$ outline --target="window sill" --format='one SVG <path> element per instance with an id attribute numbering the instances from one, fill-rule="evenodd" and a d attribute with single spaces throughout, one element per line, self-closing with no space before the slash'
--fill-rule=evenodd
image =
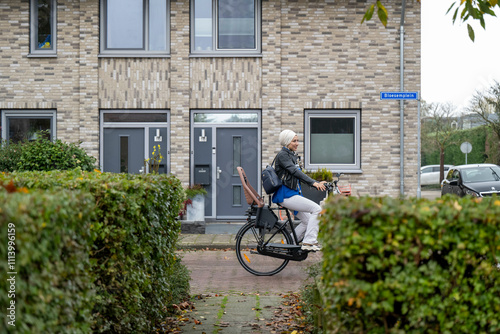
<path id="1" fill-rule="evenodd" d="M 172 56 L 169 54 L 148 54 L 128 53 L 123 53 L 121 54 L 99 54 L 98 57 L 101 58 L 169 58 Z"/>
<path id="2" fill-rule="evenodd" d="M 242 58 L 263 58 L 262 54 L 252 54 L 232 53 L 222 53 L 214 52 L 212 53 L 192 53 L 188 56 L 191 58 L 221 58 L 225 57 L 230 58 L 237 58 L 235 57 Z"/>
<path id="3" fill-rule="evenodd" d="M 57 53 L 51 54 L 45 54 L 31 53 L 26 56 L 29 58 L 57 58 Z"/>
<path id="4" fill-rule="evenodd" d="M 332 171 L 335 175 L 335 173 L 352 174 L 362 174 L 363 172 L 364 171 L 360 168 L 350 169 L 341 167 L 329 166 L 319 166 L 321 167 L 316 166 L 314 167 L 310 166 L 306 166 L 305 170 L 310 171 L 315 171 L 322 168 L 325 168 Z"/>

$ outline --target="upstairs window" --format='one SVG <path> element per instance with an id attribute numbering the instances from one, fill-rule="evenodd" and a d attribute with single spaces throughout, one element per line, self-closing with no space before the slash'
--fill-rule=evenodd
<path id="1" fill-rule="evenodd" d="M 238 56 L 239 55 L 246 56 L 254 54 L 260 54 L 261 50 L 261 23 L 260 0 L 191 0 L 191 53 L 195 55 L 205 55 L 209 56 L 218 55 Z"/>
<path id="2" fill-rule="evenodd" d="M 103 0 L 101 3 L 101 37 L 100 54 L 114 56 L 163 56 L 168 55 L 170 50 L 169 7 L 169 0 Z"/>
<path id="3" fill-rule="evenodd" d="M 361 118 L 360 110 L 306 110 L 305 131 L 304 143 L 305 147 L 305 168 L 308 170 L 315 170 L 319 168 L 325 168 L 330 169 L 335 172 L 361 172 L 360 158 L 361 154 L 360 142 L 361 138 L 360 130 Z"/>
<path id="4" fill-rule="evenodd" d="M 56 12 L 57 7 L 56 0 L 30 0 L 30 55 L 43 56 L 55 56 L 57 52 L 56 47 L 56 33 L 57 29 L 56 24 Z"/>

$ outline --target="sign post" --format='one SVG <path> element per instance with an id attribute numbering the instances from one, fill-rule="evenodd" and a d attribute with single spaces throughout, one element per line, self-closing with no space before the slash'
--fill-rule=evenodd
<path id="1" fill-rule="evenodd" d="M 463 142 L 460 147 L 462 153 L 465 153 L 465 164 L 467 164 L 467 154 L 471 152 L 472 150 L 472 145 L 468 142 Z"/>
<path id="2" fill-rule="evenodd" d="M 421 164 L 420 141 L 421 143 L 420 134 L 420 108 L 421 104 L 419 96 L 419 92 L 380 92 L 380 100 L 418 100 L 418 112 L 417 116 L 418 120 L 417 129 L 418 136 L 417 159 L 417 198 L 421 198 L 421 183 L 420 172 Z M 401 129 L 401 164 L 400 168 L 401 182 L 401 195 L 404 195 L 404 164 L 403 154 L 404 150 L 403 129 Z"/>

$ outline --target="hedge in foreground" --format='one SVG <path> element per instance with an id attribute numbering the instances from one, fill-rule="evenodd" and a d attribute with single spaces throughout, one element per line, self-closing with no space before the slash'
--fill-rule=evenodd
<path id="1" fill-rule="evenodd" d="M 491 333 L 500 331 L 500 269 L 496 266 L 500 261 L 500 197 L 479 199 L 447 197 L 433 201 L 417 199 L 335 197 L 328 202 L 320 229 L 320 239 L 323 244 L 323 275 L 321 283 L 323 319 L 327 321 L 325 332 L 354 333 Z"/>
<path id="2" fill-rule="evenodd" d="M 182 292 L 171 284 L 181 284 L 187 293 L 189 277 L 182 278 L 180 283 L 176 272 L 181 265 L 175 255 L 175 247 L 180 230 L 180 222 L 176 220 L 183 198 L 183 190 L 179 180 L 174 177 L 165 175 L 139 175 L 86 172 L 77 169 L 71 171 L 29 172 L 0 175 L 0 179 L 13 179 L 16 186 L 31 189 L 73 189 L 85 191 L 91 194 L 94 200 L 96 218 L 89 227 L 92 236 L 90 256 L 96 295 L 92 312 L 93 318 L 92 330 L 99 332 L 149 332 L 168 314 L 167 308 Z"/>
<path id="3" fill-rule="evenodd" d="M 71 191 L 44 192 L 16 193 L 10 194 L 0 186 L 0 254 L 1 258 L 0 303 L 4 315 L 0 324 L 0 333 L 90 333 L 93 292 L 89 255 L 90 224 L 93 216 L 94 201 L 89 194 Z"/>

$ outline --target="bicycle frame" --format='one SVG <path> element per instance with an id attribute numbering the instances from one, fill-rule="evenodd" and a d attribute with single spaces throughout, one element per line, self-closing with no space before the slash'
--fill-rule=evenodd
<path id="1" fill-rule="evenodd" d="M 255 228 L 259 230 L 259 235 L 254 235 L 259 242 L 257 246 L 257 252 L 262 255 L 283 259 L 295 261 L 302 261 L 306 259 L 309 252 L 302 250 L 297 237 L 290 212 L 287 208 L 280 206 L 276 208 L 269 208 L 272 210 L 285 210 L 287 218 L 285 221 L 280 221 L 276 229 L 273 233 L 266 234 L 266 227 Z M 280 233 L 290 235 L 290 232 L 287 228 L 288 224 L 291 231 L 291 236 L 293 244 L 275 244 L 270 242 L 274 237 Z M 236 239 L 240 238 L 242 232 L 248 223 L 255 226 L 256 222 L 251 214 L 255 213 L 257 208 L 251 206 L 247 212 L 248 217 L 247 220 L 247 224 L 243 227 L 237 232 Z"/>

